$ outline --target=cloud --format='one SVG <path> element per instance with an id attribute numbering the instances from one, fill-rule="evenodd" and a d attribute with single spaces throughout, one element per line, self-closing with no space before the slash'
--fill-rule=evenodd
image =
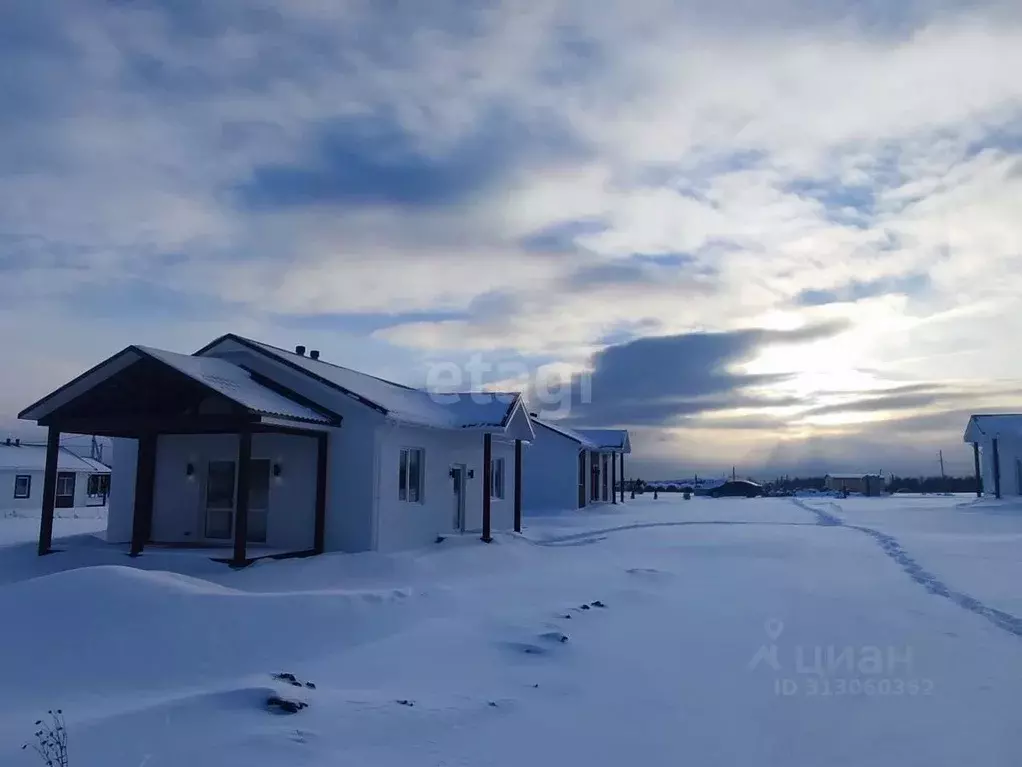
<path id="1" fill-rule="evenodd" d="M 757 407 L 783 407 L 800 404 L 800 400 L 766 395 L 756 391 L 785 380 L 786 374 L 747 374 L 736 369 L 739 364 L 753 358 L 761 347 L 782 344 L 798 344 L 835 336 L 846 327 L 841 323 L 825 323 L 789 331 L 744 330 L 721 333 L 708 332 L 645 338 L 607 347 L 593 356 L 591 372 L 574 376 L 567 384 L 567 392 L 556 391 L 555 408 L 545 408 L 549 393 L 536 393 L 534 406 L 540 410 L 567 409 L 563 414 L 570 423 L 624 427 L 640 425 L 670 425 L 680 418 L 712 411 Z"/>
<path id="2" fill-rule="evenodd" d="M 248 328 L 292 346 L 292 334 L 322 334 L 321 349 L 356 366 L 417 369 L 427 358 L 483 351 L 579 371 L 593 360 L 610 368 L 613 393 L 629 364 L 654 376 L 653 355 L 687 354 L 692 390 L 652 390 L 653 405 L 613 417 L 641 423 L 742 406 L 747 442 L 770 440 L 772 403 L 802 401 L 806 408 L 835 406 L 818 391 L 845 381 L 856 392 L 867 367 L 877 381 L 934 381 L 953 370 L 974 382 L 1018 379 L 1022 365 L 1001 350 L 1002 340 L 1022 331 L 1016 296 L 1022 288 L 1019 220 L 1022 17 L 1016 2 L 903 2 L 652 2 L 628 7 L 603 1 L 442 2 L 397 8 L 364 1 L 330 5 L 317 0 L 52 2 L 12 6 L 0 30 L 0 293 L 4 336 L 23 339 L 10 363 L 31 373 L 26 389 L 44 388 L 55 373 L 45 355 L 83 362 L 102 347 L 138 342 L 201 345 L 200 332 Z M 850 323 L 836 348 L 832 335 L 777 345 L 761 334 L 835 321 Z"/>

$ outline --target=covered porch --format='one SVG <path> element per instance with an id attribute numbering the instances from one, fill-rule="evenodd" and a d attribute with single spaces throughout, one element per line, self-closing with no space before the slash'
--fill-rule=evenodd
<path id="1" fill-rule="evenodd" d="M 128 461 L 118 459 L 112 489 L 126 501 L 119 511 L 112 502 L 110 514 L 124 514 L 131 556 L 139 556 L 147 546 L 202 549 L 241 567 L 260 557 L 320 553 L 324 550 L 329 436 L 340 425 L 341 417 L 226 360 L 191 356 L 134 346 L 120 352 L 23 411 L 19 416 L 48 428 L 38 554 L 51 553 L 57 477 L 57 458 L 62 433 L 87 434 L 119 438 L 133 449 Z"/>

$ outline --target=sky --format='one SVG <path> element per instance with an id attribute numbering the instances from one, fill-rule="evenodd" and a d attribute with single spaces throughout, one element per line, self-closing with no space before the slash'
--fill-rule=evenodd
<path id="1" fill-rule="evenodd" d="M 427 385 L 436 370 L 483 364 L 487 386 L 561 393 L 556 415 L 576 426 L 624 427 L 632 430 L 632 470 L 650 478 L 737 471 L 758 476 L 831 470 L 936 473 L 941 449 L 951 472 L 971 471 L 971 453 L 961 441 L 969 412 L 1022 411 L 1022 356 L 1012 349 L 1022 323 L 1022 6 L 1009 1 L 645 0 L 639 3 L 604 0 L 347 0 L 105 0 L 13 1 L 0 8 L 0 325 L 5 348 L 0 424 L 13 433 L 31 433 L 15 414 L 39 397 L 131 343 L 191 352 L 222 333 L 235 332 L 289 348 L 301 342 L 334 362 L 414 385 Z"/>

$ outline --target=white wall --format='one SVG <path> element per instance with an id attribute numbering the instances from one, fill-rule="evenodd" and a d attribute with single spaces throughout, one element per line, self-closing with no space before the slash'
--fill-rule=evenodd
<path id="1" fill-rule="evenodd" d="M 453 464 L 462 464 L 475 476 L 466 480 L 465 497 L 465 526 L 467 532 L 478 533 L 482 528 L 483 456 L 483 434 L 475 432 L 460 433 L 407 427 L 389 424 L 380 428 L 380 476 L 377 529 L 377 550 L 389 551 L 426 545 L 435 541 L 437 536 L 450 535 L 454 530 L 454 487 L 449 472 Z M 496 531 L 513 529 L 514 512 L 514 444 L 502 442 L 493 438 L 492 457 L 505 459 L 505 499 L 491 499 L 491 530 Z M 424 488 L 422 501 L 418 503 L 400 501 L 398 491 L 401 448 L 419 448 L 424 450 Z"/>
<path id="2" fill-rule="evenodd" d="M 106 540 L 111 543 L 128 543 L 131 539 L 134 503 L 134 493 L 138 447 L 137 439 L 116 438 L 112 440 L 110 461 L 112 469 L 108 502 L 108 520 Z"/>
<path id="3" fill-rule="evenodd" d="M 362 552 L 373 548 L 373 512 L 377 473 L 375 440 L 377 426 L 383 423 L 382 415 L 352 401 L 344 405 L 342 415 L 343 419 L 341 427 L 331 432 L 328 449 L 328 474 L 325 531 L 325 547 L 327 551 Z"/>
<path id="4" fill-rule="evenodd" d="M 44 472 L 40 470 L 5 470 L 0 470 L 0 509 L 29 512 L 41 512 L 43 494 Z M 87 495 L 88 480 L 92 473 L 88 472 L 76 472 L 74 503 L 74 508 L 101 507 L 100 498 L 89 499 Z M 31 477 L 30 497 L 26 498 L 14 498 L 15 477 L 27 475 Z"/>
<path id="5" fill-rule="evenodd" d="M 1016 462 L 1022 459 L 1022 442 L 1001 437 L 998 441 L 998 449 L 1000 469 L 1001 496 L 1022 496 L 1022 490 L 1020 486 Z M 983 491 L 985 496 L 994 497 L 995 489 L 992 439 L 981 443 L 981 473 L 983 480 Z"/>
<path id="6" fill-rule="evenodd" d="M 523 511 L 546 511 L 578 508 L 578 454 L 580 446 L 572 440 L 537 423 L 535 427 L 536 440 L 523 449 Z"/>
<path id="7" fill-rule="evenodd" d="M 16 470 L 0 470 L 0 509 L 30 512 L 41 512 L 43 479 L 44 472 L 40 471 Z M 14 498 L 15 477 L 28 474 L 31 478 L 30 498 Z"/>
<path id="8" fill-rule="evenodd" d="M 163 435 L 158 438 L 154 498 L 152 541 L 163 543 L 203 542 L 205 484 L 208 462 L 218 460 L 237 461 L 238 436 L 228 435 Z M 278 434 L 254 434 L 252 441 L 252 457 L 281 464 L 281 477 L 270 477 L 266 546 L 292 551 L 307 550 L 313 548 L 316 480 L 316 440 L 312 437 Z M 194 474 L 190 477 L 185 473 L 188 462 L 194 466 Z M 229 540 L 214 541 L 229 546 Z"/>

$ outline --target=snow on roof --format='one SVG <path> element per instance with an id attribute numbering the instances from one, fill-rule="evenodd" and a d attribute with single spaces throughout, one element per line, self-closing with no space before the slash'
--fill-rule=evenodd
<path id="1" fill-rule="evenodd" d="M 35 443 L 7 444 L 0 441 L 0 470 L 11 471 L 15 470 L 32 471 L 41 471 L 45 470 L 46 445 Z M 79 456 L 62 446 L 58 454 L 58 470 L 93 473 L 110 473 L 111 468 L 96 460 Z"/>
<path id="2" fill-rule="evenodd" d="M 135 346 L 140 352 L 154 358 L 214 390 L 251 411 L 260 414 L 321 423 L 332 423 L 331 418 L 313 409 L 298 403 L 256 382 L 246 370 L 228 361 L 214 357 L 196 357 L 143 346 Z"/>
<path id="3" fill-rule="evenodd" d="M 976 442 L 986 439 L 1009 437 L 1022 438 L 1022 414 L 977 414 L 971 416 L 963 438 L 965 442 Z"/>
<path id="4" fill-rule="evenodd" d="M 561 425 L 555 421 L 550 421 L 533 416 L 533 421 L 587 448 L 594 449 L 598 446 L 592 442 L 577 431 Z"/>
<path id="5" fill-rule="evenodd" d="M 597 447 L 597 449 L 620 450 L 627 453 L 630 452 L 630 444 L 628 430 L 598 429 L 579 429 L 576 431 Z"/>
<path id="6" fill-rule="evenodd" d="M 396 420 L 413 425 L 451 429 L 496 428 L 504 426 L 520 396 L 514 393 L 468 392 L 443 394 L 410 387 L 324 361 L 295 353 L 264 343 L 235 336 L 241 342 L 285 361 L 345 391 Z"/>

